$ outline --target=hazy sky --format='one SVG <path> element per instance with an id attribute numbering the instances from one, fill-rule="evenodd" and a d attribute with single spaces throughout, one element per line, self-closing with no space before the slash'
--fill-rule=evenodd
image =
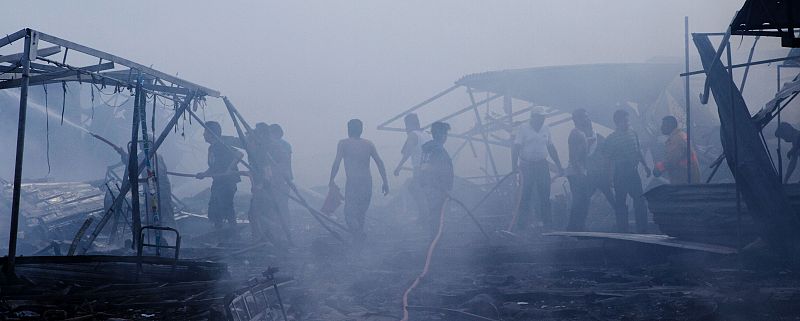
<path id="1" fill-rule="evenodd" d="M 320 1 L 20 1 L 0 19 L 1 32 L 11 33 L 26 26 L 122 56 L 224 92 L 252 121 L 281 122 L 295 148 L 300 180 L 308 185 L 324 184 L 337 139 L 345 136 L 345 121 L 356 116 L 366 121 L 365 137 L 375 139 L 390 168 L 395 165 L 403 135 L 376 131 L 376 124 L 443 89 L 465 74 L 490 70 L 553 65 L 607 62 L 641 62 L 656 56 L 683 56 L 683 16 L 690 16 L 693 31 L 722 31 L 744 0 L 698 0 L 475 1 L 461 0 L 435 1 Z"/>

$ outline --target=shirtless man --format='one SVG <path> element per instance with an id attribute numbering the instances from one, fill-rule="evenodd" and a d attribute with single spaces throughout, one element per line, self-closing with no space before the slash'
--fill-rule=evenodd
<path id="1" fill-rule="evenodd" d="M 336 156 L 332 166 L 329 184 L 331 188 L 336 187 L 335 181 L 342 159 L 344 159 L 346 180 L 344 213 L 347 225 L 356 238 L 362 241 L 365 237 L 364 226 L 365 214 L 370 204 L 372 191 L 372 178 L 370 168 L 370 158 L 375 161 L 382 179 L 382 191 L 385 196 L 389 193 L 388 181 L 384 164 L 372 142 L 360 137 L 363 131 L 363 124 L 361 120 L 353 119 L 348 122 L 348 138 L 339 141 Z"/>

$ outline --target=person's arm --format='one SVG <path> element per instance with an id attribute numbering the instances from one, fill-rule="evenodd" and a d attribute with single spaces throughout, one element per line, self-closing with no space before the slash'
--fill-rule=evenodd
<path id="1" fill-rule="evenodd" d="M 554 161 L 558 168 L 558 172 L 559 176 L 563 176 L 564 172 L 564 170 L 561 162 L 556 149 L 552 143 L 548 143 L 547 147 L 548 151 L 549 154 L 552 160 Z"/>
<path id="2" fill-rule="evenodd" d="M 238 171 L 238 165 L 239 161 L 243 158 L 244 154 L 241 152 L 232 148 L 228 150 L 233 154 L 233 158 L 230 163 L 226 169 L 226 174 L 234 171 Z"/>
<path id="3" fill-rule="evenodd" d="M 783 182 L 787 184 L 789 180 L 795 169 L 797 164 L 798 158 L 800 155 L 796 147 L 793 147 L 787 154 L 790 160 L 787 169 Z"/>
<path id="4" fill-rule="evenodd" d="M 416 146 L 418 139 L 417 135 L 409 134 L 407 138 L 401 151 L 402 157 L 395 170 L 394 171 L 394 176 L 399 176 L 401 168 L 410 157 L 413 153 L 412 146 Z"/>
<path id="5" fill-rule="evenodd" d="M 244 149 L 241 139 L 238 138 L 240 137 L 224 135 L 220 137 L 220 141 L 226 145 L 242 149 Z"/>
<path id="6" fill-rule="evenodd" d="M 384 195 L 388 195 L 389 189 L 388 180 L 384 163 L 380 157 L 374 145 L 371 145 L 371 156 L 376 164 L 382 179 L 382 191 Z"/>
<path id="7" fill-rule="evenodd" d="M 585 135 L 574 131 L 570 135 L 568 140 L 569 150 L 569 160 L 570 164 L 575 165 L 579 171 L 585 169 L 586 160 L 588 157 L 588 144 Z"/>
<path id="8" fill-rule="evenodd" d="M 647 177 L 649 178 L 651 176 L 652 172 L 650 168 L 647 164 L 646 162 L 642 151 L 641 148 L 638 148 L 639 161 L 644 167 L 645 172 Z"/>
<path id="9" fill-rule="evenodd" d="M 289 152 L 287 168 L 288 172 L 288 176 L 286 179 L 290 181 L 293 181 L 294 176 L 293 176 L 292 157 L 292 153 L 290 148 Z"/>
<path id="10" fill-rule="evenodd" d="M 512 165 L 511 163 L 512 172 L 516 172 L 518 168 L 518 160 L 520 153 L 521 145 L 519 144 L 514 144 L 512 147 Z"/>
<path id="11" fill-rule="evenodd" d="M 666 146 L 664 161 L 664 169 L 668 170 L 672 170 L 681 168 L 680 163 L 686 160 L 686 140 L 673 139 L 671 136 L 667 141 L 665 146 Z"/>
<path id="12" fill-rule="evenodd" d="M 332 165 L 331 173 L 329 182 L 329 186 L 334 187 L 332 186 L 336 186 L 334 181 L 336 176 L 338 173 L 341 161 L 342 161 L 343 155 L 343 143 L 344 142 L 340 141 L 337 146 L 337 152 L 334 161 Z"/>

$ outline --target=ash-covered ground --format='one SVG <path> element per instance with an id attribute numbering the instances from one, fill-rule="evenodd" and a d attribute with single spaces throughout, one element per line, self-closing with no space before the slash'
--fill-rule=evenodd
<path id="1" fill-rule="evenodd" d="M 503 212 L 503 204 L 491 201 L 475 214 L 491 239 L 486 239 L 461 208 L 450 202 L 442 237 L 432 256 L 429 272 L 409 295 L 409 320 L 792 320 L 800 317 L 800 311 L 795 303 L 800 296 L 797 273 L 789 268 L 766 264 L 759 258 L 743 255 L 730 256 L 631 243 L 542 236 L 533 230 L 512 235 L 501 232 L 508 223 L 510 213 Z M 219 258 L 229 264 L 232 278 L 244 280 L 258 275 L 269 267 L 279 267 L 279 278 L 294 280 L 281 287 L 289 318 L 295 320 L 399 320 L 403 314 L 402 297 L 424 266 L 430 238 L 416 221 L 414 212 L 400 202 L 384 202 L 370 209 L 367 220 L 368 239 L 361 245 L 345 244 L 330 236 L 301 207 L 292 209 L 292 226 L 296 247 L 281 252 L 265 244 L 244 252 L 219 250 Z M 598 230 L 611 230 L 613 215 L 597 195 L 589 227 Z M 239 237 L 225 240 L 218 245 L 227 248 L 245 248 L 251 245 L 246 227 Z M 554 205 L 556 217 L 566 217 L 557 200 Z"/>

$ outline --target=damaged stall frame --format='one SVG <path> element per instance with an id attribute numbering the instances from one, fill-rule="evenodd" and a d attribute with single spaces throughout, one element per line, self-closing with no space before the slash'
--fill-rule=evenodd
<path id="1" fill-rule="evenodd" d="M 137 162 L 137 144 L 131 144 L 130 160 L 126 177 L 110 209 L 106 212 L 90 235 L 90 239 L 80 248 L 76 248 L 79 244 L 72 244 L 71 252 L 84 253 L 112 215 L 121 205 L 129 191 L 138 189 L 138 177 L 144 170 L 143 165 L 157 150 L 178 120 L 192 102 L 207 97 L 220 97 L 220 92 L 179 78 L 145 66 L 124 58 L 82 45 L 32 29 L 23 29 L 0 39 L 0 48 L 19 41 L 24 41 L 22 53 L 0 56 L 0 89 L 20 88 L 20 99 L 13 187 L 11 221 L 9 236 L 9 253 L 3 268 L 9 277 L 14 275 L 20 209 L 21 183 L 22 177 L 28 95 L 29 87 L 33 85 L 73 82 L 87 83 L 104 86 L 108 85 L 135 90 L 137 97 L 143 97 L 147 94 L 163 97 L 176 103 L 175 113 L 148 149 L 142 162 Z M 74 51 L 99 60 L 97 64 L 79 67 L 67 64 L 67 57 L 70 50 Z M 132 240 L 136 241 L 142 228 L 137 207 L 131 218 L 134 225 Z M 134 116 L 133 141 L 137 141 L 139 127 L 137 122 L 140 118 Z M 135 111 L 144 111 L 143 99 L 139 99 L 134 106 Z M 61 52 L 63 47 L 63 57 L 60 62 L 49 57 Z M 147 128 L 141 127 L 143 136 L 148 134 Z M 41 48 L 42 43 L 48 43 L 54 46 Z M 139 193 L 132 193 L 132 198 L 136 199 Z M 134 202 L 134 207 L 139 204 Z"/>

